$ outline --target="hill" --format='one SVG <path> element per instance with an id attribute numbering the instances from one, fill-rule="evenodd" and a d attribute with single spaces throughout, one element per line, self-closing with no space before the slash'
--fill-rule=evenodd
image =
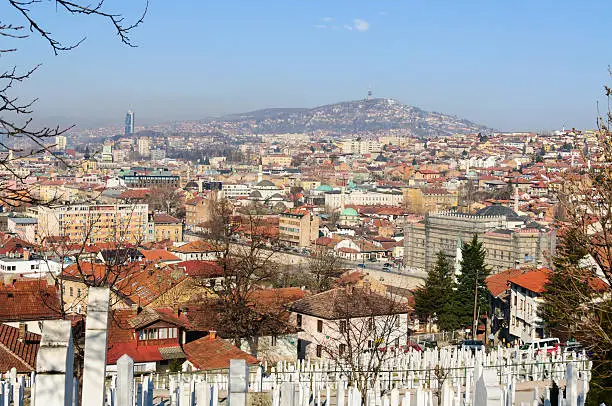
<path id="1" fill-rule="evenodd" d="M 435 112 L 429 112 L 413 106 L 405 105 L 393 99 L 377 98 L 376 99 L 348 101 L 311 108 L 272 108 L 243 113 L 224 116 L 207 122 L 213 125 L 229 126 L 244 133 L 262 134 L 281 133 L 305 133 L 321 130 L 333 134 L 368 133 L 376 133 L 392 129 L 407 129 L 413 134 L 419 136 L 444 136 L 457 133 L 461 134 L 474 133 L 491 130 L 486 127 L 458 117 Z"/>

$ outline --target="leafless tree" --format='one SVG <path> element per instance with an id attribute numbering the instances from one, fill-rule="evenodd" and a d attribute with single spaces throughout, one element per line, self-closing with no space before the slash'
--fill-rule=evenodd
<path id="1" fill-rule="evenodd" d="M 403 351 L 408 335 L 408 306 L 400 300 L 374 292 L 366 285 L 362 287 L 347 287 L 334 290 L 333 301 L 330 305 L 329 319 L 323 322 L 325 338 L 313 341 L 317 346 L 317 352 L 322 351 L 320 355 L 332 359 L 341 372 L 347 377 L 349 384 L 358 388 L 362 395 L 365 404 L 366 389 L 377 381 L 384 372 L 385 362 L 394 357 L 396 351 Z"/>
<path id="2" fill-rule="evenodd" d="M 545 293 L 544 317 L 553 333 L 564 337 L 577 339 L 593 351 L 595 362 L 594 387 L 599 386 L 611 393 L 612 367 L 612 300 L 610 287 L 612 283 L 612 111 L 612 89 L 605 85 L 605 95 L 609 101 L 606 111 L 597 118 L 598 129 L 591 138 L 592 144 L 588 153 L 583 152 L 580 162 L 563 175 L 557 195 L 559 200 L 559 211 L 563 213 L 564 221 L 561 230 L 562 237 L 555 261 L 555 269 Z"/>
<path id="3" fill-rule="evenodd" d="M 255 206 L 250 208 L 246 214 L 235 216 L 232 204 L 226 199 L 221 199 L 213 203 L 212 210 L 213 214 L 206 240 L 211 243 L 218 255 L 218 262 L 222 269 L 223 283 L 208 287 L 219 297 L 220 323 L 225 326 L 226 338 L 234 340 L 235 344 L 239 345 L 241 339 L 247 339 L 252 347 L 256 346 L 256 338 L 261 332 L 267 319 L 259 312 L 253 311 L 253 292 L 268 283 L 278 271 L 278 265 L 274 260 L 278 245 L 276 237 Z"/>
<path id="4" fill-rule="evenodd" d="M 311 257 L 309 258 L 307 272 L 308 285 L 307 286 L 311 292 L 315 293 L 322 292 L 331 288 L 335 280 L 342 275 L 345 270 L 344 268 L 345 264 L 343 259 L 337 255 L 330 249 L 326 247 L 316 247 L 316 248 Z"/>
<path id="5" fill-rule="evenodd" d="M 0 203 L 13 207 L 36 201 L 31 194 L 26 180 L 31 172 L 21 166 L 23 158 L 52 153 L 51 149 L 54 145 L 56 136 L 65 134 L 71 128 L 49 127 L 36 128 L 33 124 L 34 105 L 37 100 L 22 100 L 18 95 L 18 86 L 31 77 L 40 68 L 40 64 L 24 70 L 14 65 L 0 68 L 0 150 L 0 169 L 3 173 L 0 179 Z M 4 45 L 0 50 L 0 57 L 5 59 L 18 51 L 18 44 L 34 35 L 40 37 L 47 42 L 54 54 L 74 49 L 82 43 L 85 38 L 69 43 L 64 43 L 47 28 L 48 22 L 37 18 L 37 11 L 51 1 L 31 0 L 8 0 L 8 7 L 16 12 L 15 22 L 0 21 L 0 36 L 5 40 Z M 123 43 L 129 46 L 135 46 L 131 41 L 129 35 L 143 20 L 148 8 L 148 0 L 144 0 L 143 14 L 132 23 L 128 23 L 122 14 L 108 11 L 104 0 L 99 0 L 93 4 L 88 4 L 81 1 L 54 0 L 55 8 L 74 16 L 91 16 L 98 17 L 107 21 Z"/>

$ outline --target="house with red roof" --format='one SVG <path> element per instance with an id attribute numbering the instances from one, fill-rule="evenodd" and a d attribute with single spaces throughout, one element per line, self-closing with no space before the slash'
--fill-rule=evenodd
<path id="1" fill-rule="evenodd" d="M 118 359 L 125 354 L 129 355 L 134 361 L 135 371 L 142 372 L 165 371 L 169 369 L 169 365 L 172 360 L 178 360 L 182 362 L 186 357 L 181 345 L 185 344 L 186 331 L 193 329 L 191 324 L 184 313 L 179 310 L 174 310 L 170 308 L 142 308 L 135 306 L 132 308 L 112 311 L 109 321 L 107 352 L 107 371 L 112 372 L 116 371 L 116 364 Z"/>
<path id="2" fill-rule="evenodd" d="M 512 276 L 507 280 L 510 288 L 509 305 L 509 326 L 508 330 L 511 337 L 517 338 L 523 341 L 528 341 L 544 337 L 544 328 L 543 321 L 539 314 L 539 308 L 542 302 L 541 295 L 545 290 L 545 286 L 553 270 L 546 268 L 537 268 L 528 270 Z"/>
<path id="3" fill-rule="evenodd" d="M 8 371 L 15 367 L 18 374 L 24 374 L 32 372 L 36 370 L 36 360 L 37 354 L 40 344 L 41 336 L 32 332 L 28 332 L 24 323 L 18 327 L 13 327 L 6 324 L 0 324 L 0 371 Z"/>
<path id="4" fill-rule="evenodd" d="M 229 369 L 230 359 L 244 359 L 248 367 L 255 367 L 259 365 L 259 360 L 252 355 L 240 349 L 231 343 L 216 336 L 216 332 L 211 332 L 209 335 L 185 344 L 183 350 L 186 356 L 186 360 L 182 367 L 184 371 L 204 370 L 209 372 L 225 370 Z"/>

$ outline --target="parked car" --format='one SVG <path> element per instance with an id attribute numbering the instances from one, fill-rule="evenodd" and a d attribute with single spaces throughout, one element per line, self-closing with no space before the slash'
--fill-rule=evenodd
<path id="1" fill-rule="evenodd" d="M 369 258 L 368 260 L 371 262 L 377 262 L 377 259 L 375 258 Z"/>
<path id="2" fill-rule="evenodd" d="M 532 351 L 535 353 L 544 352 L 548 353 L 557 352 L 560 350 L 560 340 L 557 338 L 547 338 L 543 339 L 526 342 L 518 348 L 526 355 L 527 351 Z"/>
<path id="3" fill-rule="evenodd" d="M 383 265 L 383 267 L 391 267 L 394 265 L 388 262 L 385 262 Z"/>
<path id="4" fill-rule="evenodd" d="M 481 351 L 485 349 L 484 343 L 482 341 L 478 340 L 464 340 L 459 342 L 458 347 L 460 349 L 468 349 L 472 351 L 472 352 Z"/>
<path id="5" fill-rule="evenodd" d="M 360 262 L 357 266 L 361 268 L 365 268 L 365 264 L 361 263 Z"/>
<path id="6" fill-rule="evenodd" d="M 437 341 L 433 340 L 422 340 L 418 342 L 423 348 L 428 349 L 426 348 L 434 349 L 438 347 L 438 345 Z"/>
<path id="7" fill-rule="evenodd" d="M 580 342 L 574 341 L 568 341 L 564 344 L 563 345 L 563 349 L 567 351 L 573 351 L 578 352 L 583 351 L 584 347 Z"/>

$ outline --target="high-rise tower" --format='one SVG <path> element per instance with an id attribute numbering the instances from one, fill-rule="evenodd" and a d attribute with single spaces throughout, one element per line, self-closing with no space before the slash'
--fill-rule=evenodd
<path id="1" fill-rule="evenodd" d="M 135 123 L 134 122 L 134 114 L 131 110 L 127 112 L 125 120 L 125 136 L 128 137 L 133 136 L 135 131 L 134 130 Z"/>

